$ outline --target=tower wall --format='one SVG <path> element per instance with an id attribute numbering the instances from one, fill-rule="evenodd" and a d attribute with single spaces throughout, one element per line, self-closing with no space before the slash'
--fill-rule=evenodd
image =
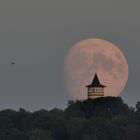
<path id="1" fill-rule="evenodd" d="M 88 99 L 94 99 L 99 98 L 104 96 L 104 88 L 98 87 L 93 88 L 92 86 L 92 88 L 88 88 Z"/>

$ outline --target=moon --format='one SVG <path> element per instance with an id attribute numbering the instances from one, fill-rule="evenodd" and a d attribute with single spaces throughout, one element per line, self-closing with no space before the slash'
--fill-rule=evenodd
<path id="1" fill-rule="evenodd" d="M 99 79 L 102 84 L 106 86 L 105 91 L 105 96 L 119 96 L 126 84 L 128 79 L 128 65 L 125 57 L 118 47 L 114 44 L 108 41 L 101 39 L 86 39 L 81 41 L 76 44 L 71 48 L 66 56 L 64 67 L 65 79 L 66 86 L 69 92 L 74 98 L 79 99 L 87 99 L 87 90 L 85 86 L 91 83 L 96 72 L 98 75 Z"/>

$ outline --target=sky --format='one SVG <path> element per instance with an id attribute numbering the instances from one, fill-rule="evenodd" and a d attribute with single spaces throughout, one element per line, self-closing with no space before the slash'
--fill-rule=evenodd
<path id="1" fill-rule="evenodd" d="M 8 108 L 16 109 L 16 110 L 22 107 L 28 110 L 37 110 L 42 108 L 46 109 L 59 108 L 66 108 L 68 100 L 73 100 L 66 88 L 64 78 L 64 61 L 69 50 L 74 44 L 84 39 L 91 38 L 101 38 L 112 42 L 118 46 L 122 51 L 126 58 L 129 66 L 129 79 L 126 86 L 121 95 L 124 101 L 130 105 L 134 105 L 138 100 L 140 101 L 139 85 L 140 77 L 140 67 L 139 62 L 140 56 L 139 52 L 140 52 L 140 8 L 139 10 L 140 1 L 134 0 L 119 0 L 115 1 L 109 0 L 73 0 L 69 1 L 63 0 L 56 1 L 52 0 L 26 0 L 22 1 L 16 0 L 9 0 L 5 1 L 0 1 L 0 110 Z M 15 62 L 15 65 L 11 65 L 11 62 Z"/>

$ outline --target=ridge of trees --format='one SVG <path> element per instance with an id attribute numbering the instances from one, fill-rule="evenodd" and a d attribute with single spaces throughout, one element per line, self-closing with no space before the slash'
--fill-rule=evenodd
<path id="1" fill-rule="evenodd" d="M 140 140 L 140 102 L 137 102 L 135 107 L 130 107 L 119 97 L 106 97 L 100 98 L 94 100 L 74 101 L 69 101 L 67 108 L 63 110 L 55 108 L 49 111 L 47 110 L 40 110 L 33 112 L 26 111 L 25 109 L 20 108 L 19 111 L 8 109 L 0 111 L 0 140 L 134 140 Z"/>

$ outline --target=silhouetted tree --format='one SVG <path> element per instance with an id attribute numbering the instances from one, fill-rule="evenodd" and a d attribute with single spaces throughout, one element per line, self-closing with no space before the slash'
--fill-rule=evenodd
<path id="1" fill-rule="evenodd" d="M 10 109 L 0 111 L 0 140 L 78 140 L 120 140 L 133 140 L 131 139 L 140 140 L 140 102 L 137 102 L 135 108 L 129 107 L 123 101 L 120 97 L 107 97 L 103 98 L 99 98 L 94 100 L 76 101 L 68 101 L 68 107 L 64 110 L 59 109 L 55 108 L 49 111 L 41 109 L 43 110 L 36 111 L 32 113 L 22 108 L 21 107 L 18 112 Z"/>

